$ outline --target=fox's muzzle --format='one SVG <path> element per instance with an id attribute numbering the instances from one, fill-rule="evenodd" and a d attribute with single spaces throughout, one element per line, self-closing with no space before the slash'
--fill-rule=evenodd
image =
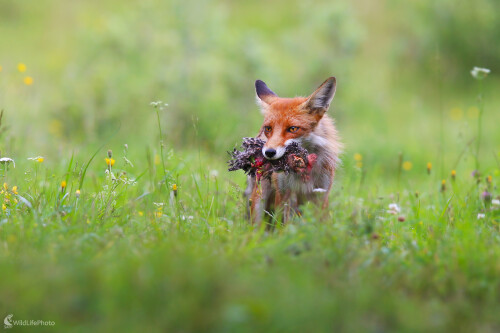
<path id="1" fill-rule="evenodd" d="M 284 147 L 271 148 L 263 147 L 262 152 L 265 158 L 272 160 L 275 160 L 280 158 L 284 155 L 286 148 Z"/>

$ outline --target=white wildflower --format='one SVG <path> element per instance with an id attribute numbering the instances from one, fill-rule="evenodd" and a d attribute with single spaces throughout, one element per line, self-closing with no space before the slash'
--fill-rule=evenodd
<path id="1" fill-rule="evenodd" d="M 9 165 L 8 164 L 12 163 L 15 168 L 15 161 L 13 159 L 6 157 L 2 157 L 4 158 L 0 158 L 0 164 L 4 165 L 5 164 Z"/>
<path id="2" fill-rule="evenodd" d="M 493 204 L 491 205 L 500 206 L 500 200 L 498 199 L 493 199 L 491 203 Z"/>
<path id="3" fill-rule="evenodd" d="M 161 102 L 163 101 L 154 101 L 156 102 L 151 102 L 150 105 L 157 109 L 161 110 L 165 110 L 163 109 L 169 105 L 166 103 Z"/>
<path id="4" fill-rule="evenodd" d="M 490 72 L 490 69 L 477 67 L 474 67 L 471 71 L 471 75 L 476 79 L 480 80 L 485 78 Z"/>
<path id="5" fill-rule="evenodd" d="M 108 176 L 112 177 L 111 178 L 111 180 L 116 180 L 116 178 L 113 172 L 109 173 L 111 172 L 107 169 L 105 171 L 105 175 Z"/>
<path id="6" fill-rule="evenodd" d="M 124 156 L 123 157 L 123 158 L 126 164 L 132 167 L 132 168 L 134 167 L 133 163 Z"/>
<path id="7" fill-rule="evenodd" d="M 478 213 L 477 218 L 477 219 L 481 219 L 485 218 L 485 214 L 483 213 Z"/>
<path id="8" fill-rule="evenodd" d="M 389 205 L 389 211 L 388 209 L 387 213 L 395 215 L 397 215 L 401 210 L 397 203 L 392 203 L 390 204 Z"/>

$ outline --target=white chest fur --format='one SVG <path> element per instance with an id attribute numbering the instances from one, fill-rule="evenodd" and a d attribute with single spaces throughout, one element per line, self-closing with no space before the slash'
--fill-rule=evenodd
<path id="1" fill-rule="evenodd" d="M 315 134 L 311 134 L 307 137 L 298 141 L 307 149 L 309 153 L 313 153 L 317 155 L 317 159 L 315 164 L 312 169 L 310 179 L 306 181 L 303 180 L 301 176 L 294 174 L 288 174 L 280 173 L 278 176 L 278 186 L 280 191 L 283 192 L 292 191 L 298 193 L 307 194 L 311 193 L 316 189 L 321 189 L 328 190 L 330 187 L 333 180 L 333 175 L 331 170 L 335 168 L 338 158 L 334 153 L 328 149 L 328 141 L 324 138 Z"/>

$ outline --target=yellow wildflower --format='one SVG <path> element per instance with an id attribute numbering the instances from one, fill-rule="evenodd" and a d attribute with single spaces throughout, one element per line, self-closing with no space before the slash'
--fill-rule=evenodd
<path id="1" fill-rule="evenodd" d="M 113 167 L 115 163 L 115 160 L 112 158 L 105 158 L 105 159 L 107 166 L 109 166 Z"/>
<path id="2" fill-rule="evenodd" d="M 457 107 L 450 109 L 450 118 L 455 121 L 462 119 L 463 113 L 462 109 Z"/>
<path id="3" fill-rule="evenodd" d="M 6 182 L 4 182 L 3 187 L 6 191 L 8 190 L 8 186 Z"/>
<path id="4" fill-rule="evenodd" d="M 432 164 L 433 163 L 429 162 L 427 164 L 427 173 L 430 174 L 432 169 Z"/>
<path id="5" fill-rule="evenodd" d="M 154 158 L 154 163 L 155 165 L 159 165 L 161 161 L 160 157 L 157 153 Z"/>
<path id="6" fill-rule="evenodd" d="M 488 175 L 486 179 L 487 183 L 491 184 L 492 182 L 492 176 L 490 175 Z"/>
<path id="7" fill-rule="evenodd" d="M 177 191 L 177 185 L 175 184 L 172 185 L 172 190 L 175 191 Z"/>
<path id="8" fill-rule="evenodd" d="M 0 67 L 0 72 L 1 72 L 3 68 L 2 67 L 1 65 Z"/>
<path id="9" fill-rule="evenodd" d="M 20 73 L 21 71 L 21 73 L 26 71 L 26 65 L 23 63 L 18 63 L 17 68 Z"/>
<path id="10" fill-rule="evenodd" d="M 5 204 L 2 204 L 2 209 L 4 212 L 7 208 Z"/>
<path id="11" fill-rule="evenodd" d="M 155 214 L 156 217 L 158 218 L 162 217 L 162 212 L 160 211 L 156 211 Z"/>
<path id="12" fill-rule="evenodd" d="M 81 193 L 79 189 L 77 190 L 76 190 L 75 194 L 77 199 L 78 198 L 80 197 L 80 193 Z"/>
<path id="13" fill-rule="evenodd" d="M 61 183 L 61 189 L 65 189 L 67 185 L 67 183 L 64 179 Z"/>
<path id="14" fill-rule="evenodd" d="M 404 170 L 408 171 L 411 170 L 413 165 L 412 164 L 410 161 L 405 161 L 402 166 Z"/>
<path id="15" fill-rule="evenodd" d="M 37 162 L 41 163 L 44 162 L 44 158 L 42 157 L 38 157 L 37 160 Z"/>
<path id="16" fill-rule="evenodd" d="M 12 188 L 12 192 L 15 194 L 18 194 L 18 190 L 17 192 L 18 188 L 17 186 L 13 186 Z"/>
<path id="17" fill-rule="evenodd" d="M 354 154 L 354 160 L 360 162 L 358 161 L 362 161 L 362 155 L 358 153 Z"/>
<path id="18" fill-rule="evenodd" d="M 456 177 L 456 170 L 452 170 L 451 172 L 451 176 L 454 181 Z"/>
<path id="19" fill-rule="evenodd" d="M 30 76 L 26 76 L 23 81 L 24 81 L 24 84 L 30 86 L 28 85 L 32 85 L 34 81 L 32 77 Z"/>

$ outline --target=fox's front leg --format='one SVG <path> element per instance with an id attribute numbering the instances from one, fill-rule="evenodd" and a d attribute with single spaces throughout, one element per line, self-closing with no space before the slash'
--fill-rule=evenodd
<path id="1" fill-rule="evenodd" d="M 283 196 L 283 225 L 286 225 L 296 211 L 296 203 L 294 204 L 291 199 L 292 193 L 293 192 L 289 191 Z"/>
<path id="2" fill-rule="evenodd" d="M 277 191 L 275 202 L 276 209 L 280 209 L 281 210 L 283 214 L 282 223 L 284 225 L 288 222 L 292 215 L 294 211 L 294 207 L 292 207 L 291 198 L 292 193 L 291 190 L 286 190 L 288 191 L 284 192 Z"/>
<path id="3" fill-rule="evenodd" d="M 260 183 L 259 187 L 259 182 L 255 181 L 253 189 L 250 198 L 250 213 L 252 224 L 260 225 L 262 221 L 264 208 L 265 210 L 268 205 L 268 201 L 271 195 L 272 191 L 271 181 L 263 179 Z"/>

